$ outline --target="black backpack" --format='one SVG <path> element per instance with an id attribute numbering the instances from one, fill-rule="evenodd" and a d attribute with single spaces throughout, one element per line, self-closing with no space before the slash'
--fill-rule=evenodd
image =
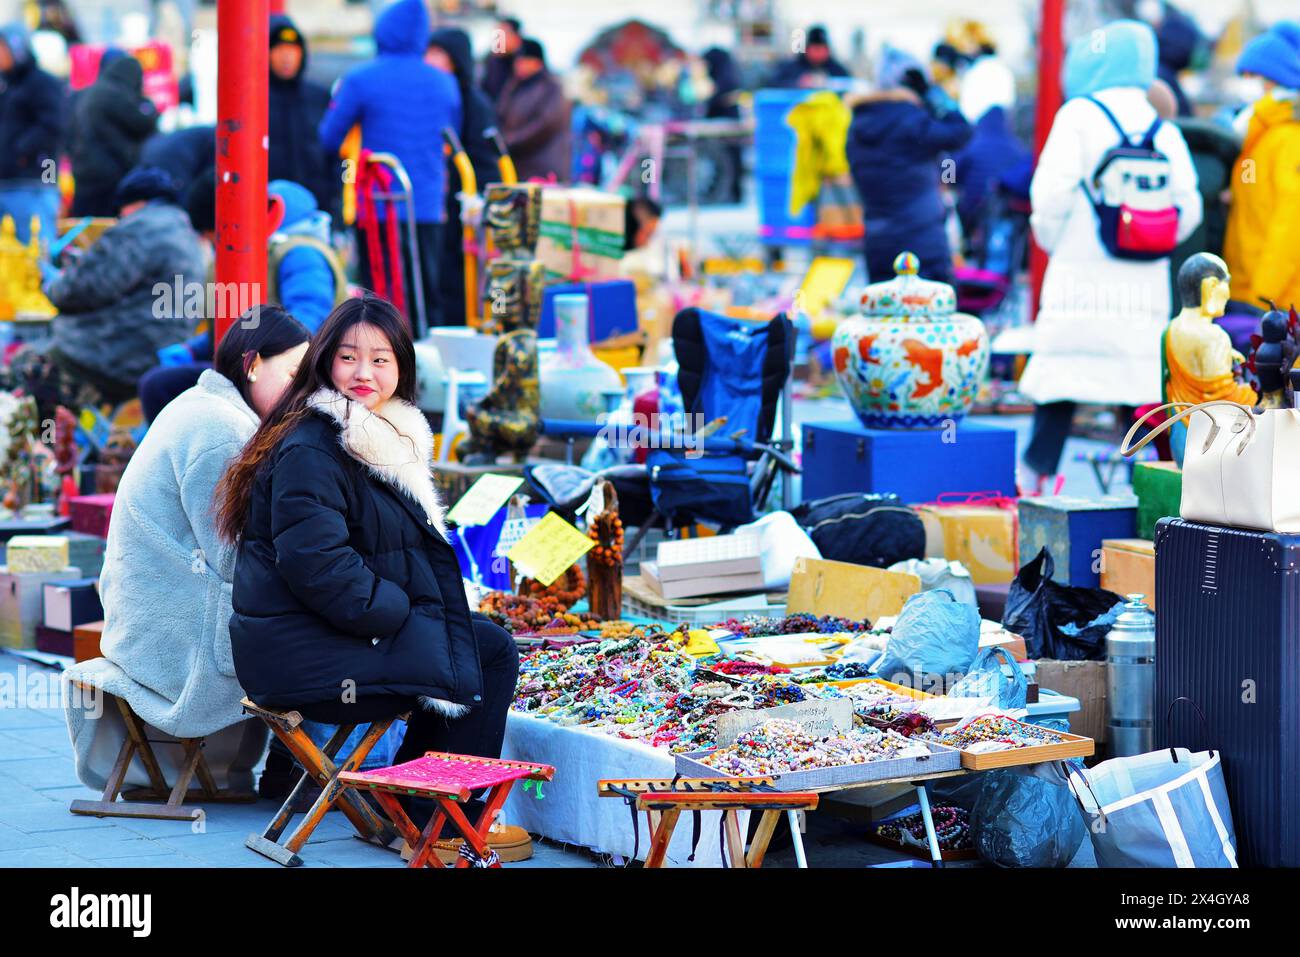
<path id="1" fill-rule="evenodd" d="M 809 534 L 825 559 L 883 568 L 905 560 L 924 557 L 926 541 L 923 523 L 913 510 L 902 504 L 897 494 L 848 493 L 803 503 L 791 511 L 794 518 Z"/>

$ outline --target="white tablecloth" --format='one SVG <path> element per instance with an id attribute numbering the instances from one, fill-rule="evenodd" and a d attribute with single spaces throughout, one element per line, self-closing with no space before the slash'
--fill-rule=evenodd
<path id="1" fill-rule="evenodd" d="M 674 758 L 668 750 L 573 726 L 561 726 L 547 719 L 511 712 L 507 721 L 503 758 L 543 762 L 556 768 L 554 781 L 542 783 L 543 800 L 538 800 L 533 789 L 515 785 L 507 801 L 504 815 L 507 822 L 554 840 L 631 858 L 634 844 L 631 815 L 624 800 L 598 797 L 597 782 L 602 779 L 625 778 L 671 778 L 674 774 Z M 667 854 L 669 866 L 721 867 L 718 835 L 720 812 L 704 812 L 696 860 L 690 863 L 692 816 L 684 813 L 679 820 Z M 649 845 L 645 814 L 637 815 L 640 832 L 639 858 L 645 859 Z M 742 827 L 747 825 L 748 812 L 741 812 Z"/>

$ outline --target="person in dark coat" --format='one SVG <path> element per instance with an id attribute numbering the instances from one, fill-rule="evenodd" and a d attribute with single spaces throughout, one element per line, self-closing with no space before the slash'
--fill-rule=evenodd
<path id="1" fill-rule="evenodd" d="M 560 182 L 568 182 L 571 170 L 571 139 L 570 122 L 571 108 L 560 83 L 546 68 L 543 45 L 533 39 L 524 39 L 514 63 L 514 75 L 502 91 L 498 104 L 501 132 L 516 167 L 520 181 L 553 178 Z"/>
<path id="2" fill-rule="evenodd" d="M 942 156 L 965 147 L 972 129 L 940 87 L 929 84 L 919 63 L 899 50 L 885 50 L 873 93 L 845 100 L 854 112 L 847 139 L 847 155 L 852 175 L 863 203 L 865 218 L 865 259 L 871 282 L 891 278 L 893 259 L 903 250 L 914 252 L 919 258 L 922 277 L 951 283 L 953 271 L 945 224 L 947 212 L 940 189 Z"/>
<path id="3" fill-rule="evenodd" d="M 981 229 L 987 198 L 999 189 L 1003 178 L 1032 162 L 1032 155 L 1011 129 L 1010 114 L 1015 102 L 1014 74 L 997 56 L 984 56 L 975 61 L 962 78 L 960 108 L 963 115 L 972 126 L 972 135 L 967 145 L 954 156 L 958 211 L 966 238 L 973 239 Z"/>
<path id="4" fill-rule="evenodd" d="M 341 189 L 339 166 L 320 145 L 316 133 L 331 99 L 326 88 L 305 78 L 308 56 L 307 43 L 291 19 L 282 14 L 270 17 L 270 65 L 268 119 L 269 140 L 268 181 L 287 180 L 303 185 L 312 192 L 318 208 L 333 215 Z"/>
<path id="5" fill-rule="evenodd" d="M 64 120 L 64 93 L 61 83 L 38 67 L 31 52 L 26 31 L 21 25 L 11 24 L 0 29 L 0 214 L 13 214 L 20 242 L 28 241 L 31 216 L 35 214 L 41 218 L 43 240 L 47 242 L 53 238 L 59 203 L 57 183 L 57 161 Z"/>
<path id="6" fill-rule="evenodd" d="M 460 90 L 462 106 L 462 121 L 460 129 L 456 131 L 473 168 L 477 190 L 480 194 L 486 185 L 500 179 L 495 146 L 485 137 L 485 131 L 496 126 L 496 114 L 492 103 L 474 82 L 474 63 L 468 34 L 457 28 L 446 28 L 433 31 L 426 52 L 426 62 L 454 76 Z M 447 220 L 442 236 L 442 260 L 439 267 L 444 323 L 456 325 L 465 323 L 466 309 L 464 278 L 464 257 L 460 203 L 456 195 L 465 188 L 458 169 L 454 163 L 448 167 Z"/>
<path id="7" fill-rule="evenodd" d="M 369 294 L 337 305 L 313 341 L 290 388 L 227 471 L 216 494 L 218 529 L 225 541 L 239 542 L 232 590 L 231 645 L 237 678 L 251 699 L 263 707 L 296 709 L 310 720 L 356 724 L 412 712 L 396 762 L 401 763 L 433 750 L 499 758 L 518 671 L 517 651 L 509 634 L 469 608 L 458 560 L 445 534 L 443 509 L 431 476 L 432 433 L 416 402 L 415 350 L 404 320 L 390 303 Z"/>
<path id="8" fill-rule="evenodd" d="M 461 127 L 461 96 L 454 77 L 423 62 L 430 30 L 428 10 L 423 0 L 399 0 L 381 11 L 374 28 L 378 57 L 350 71 L 339 82 L 318 131 L 322 147 L 335 156 L 353 126 L 360 124 L 363 149 L 394 154 L 404 167 L 411 181 L 423 296 L 430 326 L 442 323 L 439 278 L 441 235 L 446 219 L 445 192 L 448 165 L 443 152 L 442 129 Z M 399 232 L 406 268 L 405 296 L 408 304 L 414 304 L 412 260 L 404 226 Z M 362 285 L 374 287 L 365 241 L 358 243 Z M 396 203 L 397 215 L 404 223 L 407 218 L 406 203 Z"/>
<path id="9" fill-rule="evenodd" d="M 832 56 L 827 32 L 824 26 L 817 25 L 810 28 L 807 32 L 803 51 L 780 63 L 768 80 L 767 86 L 775 88 L 801 88 L 825 86 L 828 78 L 848 78 L 851 72 Z"/>
<path id="10" fill-rule="evenodd" d="M 170 175 L 177 186 L 179 194 L 184 197 L 192 186 L 205 172 L 214 169 L 216 160 L 215 149 L 216 127 L 208 125 L 199 125 L 153 135 L 145 144 L 141 152 L 140 165 L 163 169 Z"/>
<path id="11" fill-rule="evenodd" d="M 130 56 L 122 56 L 103 66 L 94 84 L 76 99 L 75 136 L 71 146 L 71 160 L 75 189 L 71 212 L 73 216 L 113 216 L 116 212 L 114 197 L 119 183 L 128 171 L 138 164 L 144 142 L 156 131 L 158 110 L 143 93 L 143 70 L 139 61 Z"/>
<path id="12" fill-rule="evenodd" d="M 1148 23 L 1157 33 L 1157 77 L 1168 84 L 1177 102 L 1177 117 L 1190 117 L 1194 114 L 1193 105 L 1181 86 L 1179 73 L 1192 67 L 1201 56 L 1207 42 L 1194 19 L 1165 0 L 1141 0 L 1136 9 L 1137 16 Z"/>
<path id="13" fill-rule="evenodd" d="M 499 100 L 501 92 L 513 76 L 513 65 L 523 41 L 520 21 L 515 18 L 502 18 L 498 22 L 493 34 L 492 44 L 483 66 L 482 90 L 494 102 Z"/>
<path id="14" fill-rule="evenodd" d="M 709 119 L 739 119 L 741 114 L 737 94 L 743 90 L 739 71 L 734 60 L 729 52 L 719 47 L 710 47 L 702 56 L 714 89 L 705 106 L 705 117 Z M 735 172 L 731 180 L 732 190 L 731 201 L 739 203 L 743 198 L 742 173 L 742 147 L 735 143 L 728 143 L 723 149 Z"/>

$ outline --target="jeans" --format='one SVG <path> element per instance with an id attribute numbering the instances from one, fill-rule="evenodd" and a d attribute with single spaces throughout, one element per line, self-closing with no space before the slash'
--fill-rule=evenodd
<path id="1" fill-rule="evenodd" d="M 13 216 L 18 240 L 25 244 L 29 241 L 31 219 L 34 214 L 40 221 L 40 238 L 43 251 L 48 255 L 49 244 L 56 238 L 61 195 L 56 185 L 24 180 L 0 181 L 0 220 L 7 214 Z"/>

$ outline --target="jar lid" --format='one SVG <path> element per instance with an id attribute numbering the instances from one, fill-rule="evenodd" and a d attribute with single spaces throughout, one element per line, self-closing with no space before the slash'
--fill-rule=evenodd
<path id="1" fill-rule="evenodd" d="M 919 277 L 920 258 L 910 251 L 904 251 L 895 258 L 893 265 L 896 274 L 895 279 L 869 284 L 861 297 L 862 313 L 868 316 L 944 316 L 956 312 L 956 297 L 953 286 Z"/>
<path id="2" fill-rule="evenodd" d="M 1121 612 L 1116 619 L 1114 627 L 1123 630 L 1146 630 L 1151 628 L 1154 620 L 1154 615 L 1150 610 L 1145 601 L 1145 596 L 1141 594 L 1129 594 Z"/>

